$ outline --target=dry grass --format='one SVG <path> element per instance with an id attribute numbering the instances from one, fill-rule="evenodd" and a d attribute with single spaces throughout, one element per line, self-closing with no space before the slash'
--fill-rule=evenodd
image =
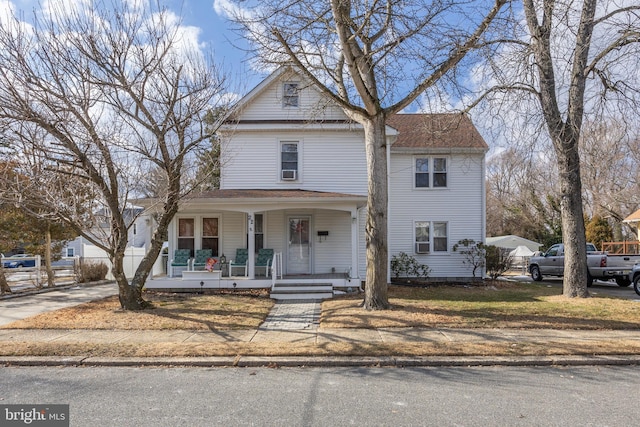
<path id="1" fill-rule="evenodd" d="M 542 356 L 565 355 L 636 355 L 640 353 L 640 342 L 632 340 L 602 340 L 604 341 L 538 342 L 523 342 L 519 343 L 499 342 L 442 342 L 376 343 L 332 342 L 321 345 L 305 343 L 283 343 L 271 342 L 251 343 L 243 342 L 186 344 L 182 343 L 109 344 L 85 343 L 7 342 L 0 345 L 0 355 L 9 356 L 74 356 L 97 357 L 222 357 L 251 356 L 273 357 L 278 356 L 358 356 L 366 357 L 433 356 Z"/>
<path id="2" fill-rule="evenodd" d="M 145 295 L 145 299 L 151 302 L 154 308 L 142 311 L 123 311 L 116 296 L 46 313 L 12 323 L 0 328 L 17 329 L 85 329 L 108 330 L 221 330 L 257 328 L 264 320 L 274 303 L 265 292 L 242 292 L 210 295 L 161 293 Z"/>
<path id="3" fill-rule="evenodd" d="M 562 297 L 560 288 L 536 284 L 518 284 L 496 283 L 488 287 L 440 286 L 421 288 L 391 286 L 389 290 L 391 310 L 365 312 L 360 306 L 362 296 L 349 296 L 326 301 L 322 305 L 321 332 L 336 328 L 539 328 L 562 329 L 640 329 L 640 304 L 634 301 L 603 297 L 569 300 Z M 400 342 L 334 341 L 330 339 L 262 342 L 235 340 L 220 342 L 147 342 L 129 343 L 25 342 L 7 341 L 0 343 L 0 355 L 137 357 L 258 356 L 403 356 L 539 355 L 640 354 L 640 341 L 613 338 L 609 340 L 522 342 L 504 341 Z M 154 303 L 155 308 L 141 312 L 125 312 L 120 309 L 116 297 L 44 314 L 10 324 L 3 328 L 130 330 L 209 330 L 216 331 L 254 329 L 264 321 L 274 302 L 264 293 L 229 293 L 213 295 L 173 294 L 150 294 L 145 297 Z"/>
<path id="4" fill-rule="evenodd" d="M 640 329 L 640 304 L 633 301 L 599 296 L 586 299 L 568 299 L 562 296 L 559 288 L 536 284 L 516 284 L 505 282 L 497 282 L 490 286 L 436 286 L 427 288 L 391 286 L 389 290 L 391 309 L 365 312 L 360 306 L 361 298 L 348 297 L 324 301 L 322 309 L 321 327 L 330 328 L 379 328 L 412 327 L 433 328 L 437 327 L 458 328 L 538 328 L 565 329 Z"/>

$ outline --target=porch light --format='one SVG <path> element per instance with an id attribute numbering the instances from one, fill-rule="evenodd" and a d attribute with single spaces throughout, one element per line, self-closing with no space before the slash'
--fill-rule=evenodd
<path id="1" fill-rule="evenodd" d="M 220 256 L 220 260 L 221 264 L 226 264 L 226 258 L 224 254 L 224 253 Z"/>

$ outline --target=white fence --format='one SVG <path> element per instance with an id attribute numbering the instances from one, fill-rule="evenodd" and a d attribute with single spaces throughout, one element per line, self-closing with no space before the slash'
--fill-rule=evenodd
<path id="1" fill-rule="evenodd" d="M 138 266 L 146 253 L 145 248 L 128 247 L 125 251 L 125 256 L 123 261 L 124 273 L 127 278 L 132 278 Z M 111 273 L 112 265 L 105 251 L 95 246 L 91 245 L 83 244 L 83 257 L 84 261 L 95 262 L 103 262 L 110 268 L 106 278 L 110 280 L 115 279 Z"/>

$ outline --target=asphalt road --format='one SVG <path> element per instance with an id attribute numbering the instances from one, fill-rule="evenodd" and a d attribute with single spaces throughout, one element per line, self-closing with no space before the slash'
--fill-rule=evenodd
<path id="1" fill-rule="evenodd" d="M 300 368 L 294 369 L 248 368 L 84 368 L 2 367 L 0 371 L 0 404 L 69 404 L 71 426 L 282 426 L 545 426 L 629 426 L 638 424 L 640 413 L 635 397 L 640 386 L 640 369 L 633 367 L 515 368 L 496 367 L 490 368 Z"/>

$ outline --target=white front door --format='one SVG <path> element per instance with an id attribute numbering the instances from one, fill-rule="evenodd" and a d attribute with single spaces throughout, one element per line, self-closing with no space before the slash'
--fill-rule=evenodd
<path id="1" fill-rule="evenodd" d="M 310 248 L 310 217 L 290 217 L 288 220 L 288 243 L 287 274 L 309 274 L 311 265 Z"/>

